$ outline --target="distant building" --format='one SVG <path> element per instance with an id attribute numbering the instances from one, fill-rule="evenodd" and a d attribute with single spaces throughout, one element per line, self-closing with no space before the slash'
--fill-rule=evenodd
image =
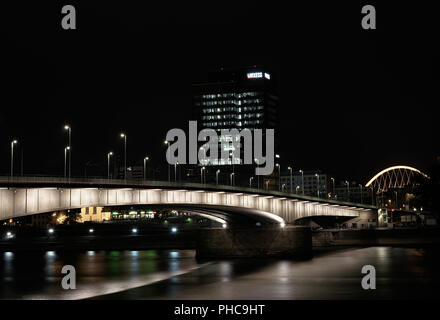
<path id="1" fill-rule="evenodd" d="M 78 222 L 85 222 L 89 221 L 98 222 L 107 221 L 111 220 L 111 214 L 110 209 L 109 209 L 102 207 L 84 207 L 86 208 L 81 208 L 80 216 L 78 220 Z"/>
<path id="2" fill-rule="evenodd" d="M 350 183 L 348 187 L 347 184 L 342 182 L 336 185 L 335 186 L 334 194 L 330 196 L 340 201 L 354 202 L 357 203 L 372 204 L 372 197 L 370 188 L 366 188 L 356 183 Z"/>
<path id="3" fill-rule="evenodd" d="M 213 129 L 220 133 L 220 129 L 248 129 L 253 130 L 257 128 L 264 129 L 275 129 L 276 136 L 278 124 L 278 112 L 279 100 L 277 90 L 277 76 L 263 67 L 256 66 L 248 68 L 221 68 L 209 73 L 207 81 L 200 83 L 193 84 L 193 93 L 194 117 L 198 120 L 198 130 L 208 128 Z M 234 171 L 236 183 L 240 180 L 240 173 L 244 182 L 251 175 L 254 165 L 243 166 L 243 155 L 238 158 L 222 159 L 202 164 L 213 168 L 206 172 L 208 180 L 215 179 L 215 173 L 219 168 L 223 174 L 232 173 L 232 165 L 237 166 Z M 219 136 L 219 147 L 221 141 L 232 141 L 232 136 Z M 229 152 L 233 151 L 233 145 L 223 151 Z M 243 153 L 243 143 L 239 150 Z M 221 153 L 219 149 L 219 158 Z"/>
<path id="4" fill-rule="evenodd" d="M 143 168 L 143 166 L 127 166 L 127 173 L 126 179 L 129 180 L 143 180 L 144 173 Z M 120 179 L 124 179 L 124 173 L 125 175 L 124 168 L 123 166 L 119 168 L 117 177 Z"/>
<path id="5" fill-rule="evenodd" d="M 309 196 L 318 196 L 322 198 L 327 198 L 328 183 L 327 174 L 323 174 L 318 170 L 314 171 L 305 171 L 302 173 L 298 171 L 292 172 L 292 189 L 291 186 L 291 177 L 290 172 L 281 172 L 281 184 L 282 190 L 289 192 L 292 190 L 293 193 L 302 194 Z"/>

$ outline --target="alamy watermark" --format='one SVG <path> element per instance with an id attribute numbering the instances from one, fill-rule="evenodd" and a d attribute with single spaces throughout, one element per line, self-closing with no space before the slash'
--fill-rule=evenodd
<path id="1" fill-rule="evenodd" d="M 255 175 L 267 175 L 272 173 L 274 168 L 274 129 L 243 129 L 240 131 L 237 129 L 220 129 L 220 137 L 215 129 L 204 129 L 199 132 L 197 130 L 197 121 L 189 121 L 188 141 L 186 134 L 182 129 L 176 128 L 169 130 L 166 136 L 166 142 L 168 146 L 166 153 L 167 162 L 172 165 L 177 164 L 194 164 L 209 165 L 235 163 L 243 161 L 244 164 L 256 164 Z M 206 142 L 200 147 L 198 147 L 198 142 Z M 241 145 L 243 145 L 243 153 L 241 153 Z"/>
<path id="2" fill-rule="evenodd" d="M 62 279 L 61 283 L 61 287 L 65 290 L 72 290 L 76 289 L 76 270 L 74 266 L 70 265 L 64 265 L 61 271 L 63 273 L 61 274 L 66 274 Z"/>
<path id="3" fill-rule="evenodd" d="M 367 274 L 362 278 L 361 283 L 361 285 L 364 290 L 375 289 L 376 289 L 376 271 L 374 266 L 370 265 L 364 265 L 362 268 L 361 273 L 363 274 Z"/>

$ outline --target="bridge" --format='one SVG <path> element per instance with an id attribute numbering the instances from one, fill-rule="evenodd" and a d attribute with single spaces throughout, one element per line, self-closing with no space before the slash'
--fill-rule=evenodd
<path id="1" fill-rule="evenodd" d="M 209 217 L 222 223 L 244 216 L 249 217 L 264 224 L 272 224 L 277 223 L 282 226 L 301 218 L 317 216 L 358 217 L 362 214 L 375 214 L 377 208 L 370 205 L 337 201 L 288 193 L 249 188 L 191 183 L 177 183 L 158 181 L 134 181 L 99 179 L 70 179 L 47 177 L 0 177 L 0 220 L 22 217 L 35 214 L 87 207 L 106 207 L 144 205 L 171 207 L 184 210 Z"/>

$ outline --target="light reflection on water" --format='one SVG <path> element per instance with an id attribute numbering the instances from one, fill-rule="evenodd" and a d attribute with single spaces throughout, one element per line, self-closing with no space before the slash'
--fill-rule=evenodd
<path id="1" fill-rule="evenodd" d="M 103 294 L 107 294 L 148 284 L 168 278 L 191 270 L 200 266 L 195 260 L 195 252 L 191 250 L 180 250 L 166 251 L 146 250 L 144 251 L 97 251 L 75 252 L 60 252 L 50 251 L 37 253 L 11 252 L 0 253 L 0 299 L 81 299 Z M 77 290 L 62 290 L 60 285 L 62 277 L 61 270 L 64 265 L 72 265 L 76 267 Z"/>
<path id="2" fill-rule="evenodd" d="M 371 247 L 369 248 L 340 250 L 317 255 L 313 259 L 305 260 L 240 259 L 219 261 L 201 264 L 195 260 L 195 252 L 191 250 L 96 251 L 74 252 L 53 252 L 31 253 L 9 252 L 0 253 L 0 299 L 80 299 L 84 298 L 115 299 L 352 299 L 435 298 L 440 286 L 438 271 L 440 264 L 438 260 L 440 250 L 431 248 L 409 248 Z M 75 266 L 77 273 L 77 290 L 62 290 L 60 286 L 61 280 L 61 267 L 68 264 Z M 361 289 L 361 267 L 367 264 L 375 266 L 377 277 L 377 289 L 366 291 Z"/>

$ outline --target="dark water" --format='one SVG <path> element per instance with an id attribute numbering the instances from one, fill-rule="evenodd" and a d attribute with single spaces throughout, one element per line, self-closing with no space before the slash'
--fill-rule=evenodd
<path id="1" fill-rule="evenodd" d="M 195 252 L 191 250 L 102 251 L 96 252 L 68 253 L 50 252 L 30 254 L 26 253 L 0 253 L 0 299 L 81 299 L 85 298 L 106 299 L 409 299 L 437 298 L 437 293 L 440 288 L 440 250 L 435 248 L 411 248 L 369 247 L 334 251 L 316 255 L 313 259 L 301 261 L 287 260 L 253 260 L 245 259 L 200 263 L 195 260 Z M 61 267 L 67 264 L 75 266 L 77 271 L 77 290 L 61 290 Z M 361 288 L 362 266 L 369 264 L 376 268 L 376 290 L 365 290 Z"/>

